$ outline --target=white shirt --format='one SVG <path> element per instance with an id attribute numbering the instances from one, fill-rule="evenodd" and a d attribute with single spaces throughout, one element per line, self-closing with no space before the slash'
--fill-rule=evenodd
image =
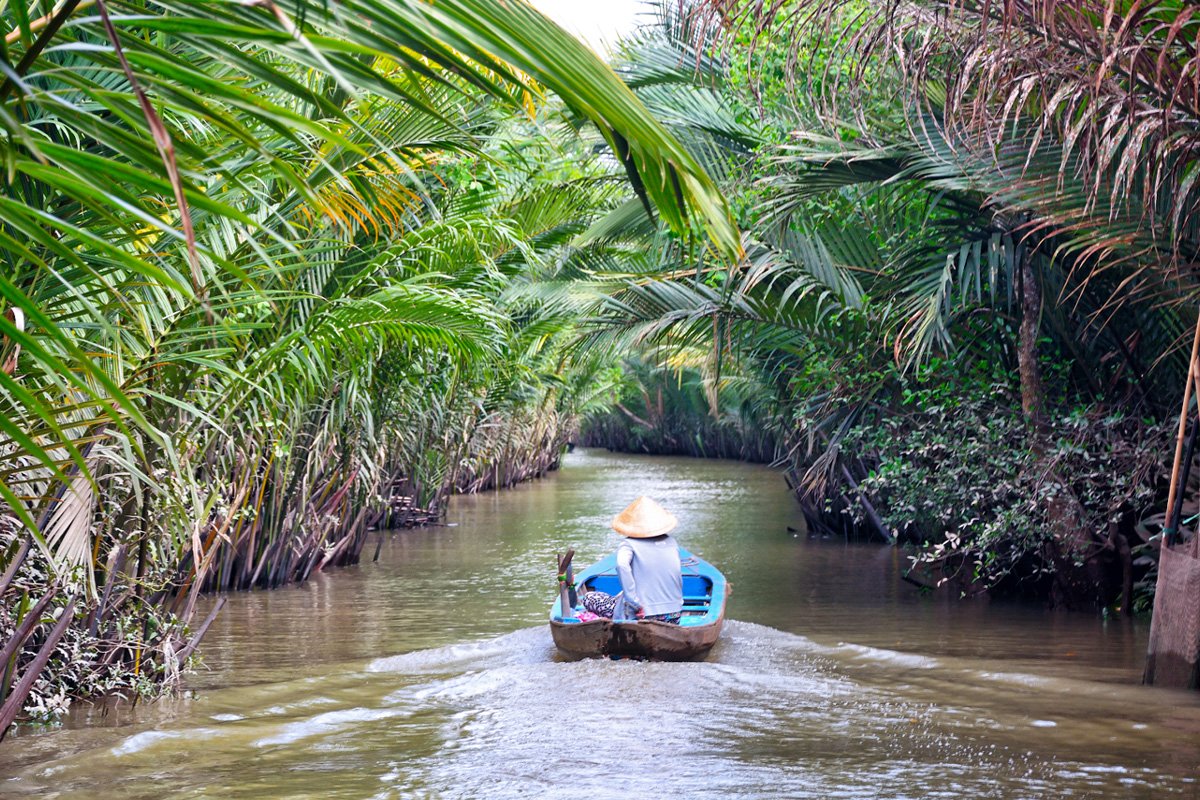
<path id="1" fill-rule="evenodd" d="M 639 605 L 645 615 L 654 615 L 680 613 L 683 603 L 681 567 L 677 542 L 669 534 L 647 539 L 625 538 L 618 547 L 616 555 L 617 570 L 626 601 L 633 606 L 626 615 L 632 618 Z"/>

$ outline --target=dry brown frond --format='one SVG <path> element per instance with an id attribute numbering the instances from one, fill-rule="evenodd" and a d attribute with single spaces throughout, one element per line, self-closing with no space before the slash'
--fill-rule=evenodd
<path id="1" fill-rule="evenodd" d="M 1021 234 L 1030 245 L 1066 258 L 1074 293 L 1104 274 L 1113 294 L 1100 314 L 1132 297 L 1193 306 L 1200 291 L 1195 269 L 1200 247 L 1200 4 L 1147 0 L 1122 4 L 1104 0 L 878 0 L 706 0 L 706 8 L 759 45 L 788 40 L 790 79 L 809 107 L 827 113 L 862 111 L 870 80 L 899 78 L 913 141 L 929 141 L 926 120 L 933 118 L 955 156 L 994 168 L 986 204 L 1001 213 L 1022 216 Z M 833 36 L 838 42 L 822 70 L 813 71 L 800 48 Z M 869 137 L 872 120 L 856 119 Z"/>

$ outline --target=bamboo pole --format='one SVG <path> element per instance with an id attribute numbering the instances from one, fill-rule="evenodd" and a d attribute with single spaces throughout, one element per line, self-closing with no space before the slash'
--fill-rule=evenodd
<path id="1" fill-rule="evenodd" d="M 1171 513 L 1174 508 L 1176 494 L 1179 490 L 1178 481 L 1180 473 L 1189 407 L 1192 399 L 1193 384 L 1197 379 L 1196 365 L 1198 354 L 1200 354 L 1200 314 L 1198 314 L 1189 363 L 1188 376 L 1186 383 L 1180 416 L 1167 505 L 1167 517 L 1164 532 L 1169 532 L 1172 527 Z"/>
<path id="2" fill-rule="evenodd" d="M 1184 503 L 1188 481 L 1194 457 L 1197 436 L 1200 431 L 1200 416 L 1192 425 L 1187 437 L 1178 483 L 1180 488 L 1176 495 L 1174 503 L 1167 511 L 1167 520 L 1168 525 L 1165 529 L 1163 545 L 1167 547 L 1173 546 L 1179 542 L 1181 535 L 1182 508 Z"/>
<path id="3" fill-rule="evenodd" d="M 1200 405 L 1200 361 L 1193 363 L 1193 388 L 1199 407 Z M 1200 558 L 1200 525 L 1193 533 L 1190 545 L 1190 553 L 1193 558 Z M 1186 476 L 1181 481 L 1180 494 L 1186 492 Z M 1200 426 L 1200 407 L 1198 409 L 1195 425 Z M 1194 441 L 1188 442 L 1194 445 Z M 1191 439 L 1195 439 L 1194 435 Z"/>

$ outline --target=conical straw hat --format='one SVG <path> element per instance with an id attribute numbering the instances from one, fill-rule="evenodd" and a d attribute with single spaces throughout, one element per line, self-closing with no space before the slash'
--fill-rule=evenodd
<path id="1" fill-rule="evenodd" d="M 624 536 L 632 538 L 650 538 L 667 533 L 676 527 L 677 521 L 675 517 L 652 499 L 645 496 L 641 496 L 620 513 L 614 517 L 611 524 L 613 529 Z"/>

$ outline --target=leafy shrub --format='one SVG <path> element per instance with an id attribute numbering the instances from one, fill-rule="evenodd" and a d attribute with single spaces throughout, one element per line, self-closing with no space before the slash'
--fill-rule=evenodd
<path id="1" fill-rule="evenodd" d="M 1113 547 L 1114 532 L 1137 547 L 1137 522 L 1153 509 L 1171 442 L 1169 426 L 1130 417 L 1093 405 L 1053 414 L 1041 431 L 1033 431 L 1013 408 L 1019 406 L 1007 381 L 992 383 L 983 391 L 964 391 L 962 383 L 940 382 L 902 390 L 899 409 L 856 426 L 842 441 L 842 459 L 857 460 L 866 471 L 846 510 L 860 526 L 867 523 L 864 498 L 872 505 L 891 533 L 909 549 L 913 572 L 928 573 L 937 584 L 952 580 L 979 588 L 1019 590 L 1068 566 L 1082 567 L 1089 559 Z"/>
<path id="2" fill-rule="evenodd" d="M 50 723 L 66 712 L 73 699 L 107 696 L 143 697 L 160 695 L 174 687 L 182 667 L 175 656 L 187 633 L 178 620 L 155 603 L 139 602 L 128 578 L 118 578 L 110 599 L 112 609 L 91 633 L 92 605 L 77 603 L 74 622 L 67 628 L 24 704 L 22 718 L 33 722 Z M 36 547 L 32 549 L 0 604 L 0 644 L 10 641 L 26 612 L 51 588 L 53 581 L 45 556 Z M 42 622 L 20 649 L 12 676 L 14 683 L 39 651 L 51 627 L 64 611 L 71 592 L 81 587 L 63 587 L 43 614 Z M 0 517 L 0 553 L 11 552 L 16 527 L 10 518 Z M 154 580 L 156 576 L 150 573 L 145 580 Z"/>

